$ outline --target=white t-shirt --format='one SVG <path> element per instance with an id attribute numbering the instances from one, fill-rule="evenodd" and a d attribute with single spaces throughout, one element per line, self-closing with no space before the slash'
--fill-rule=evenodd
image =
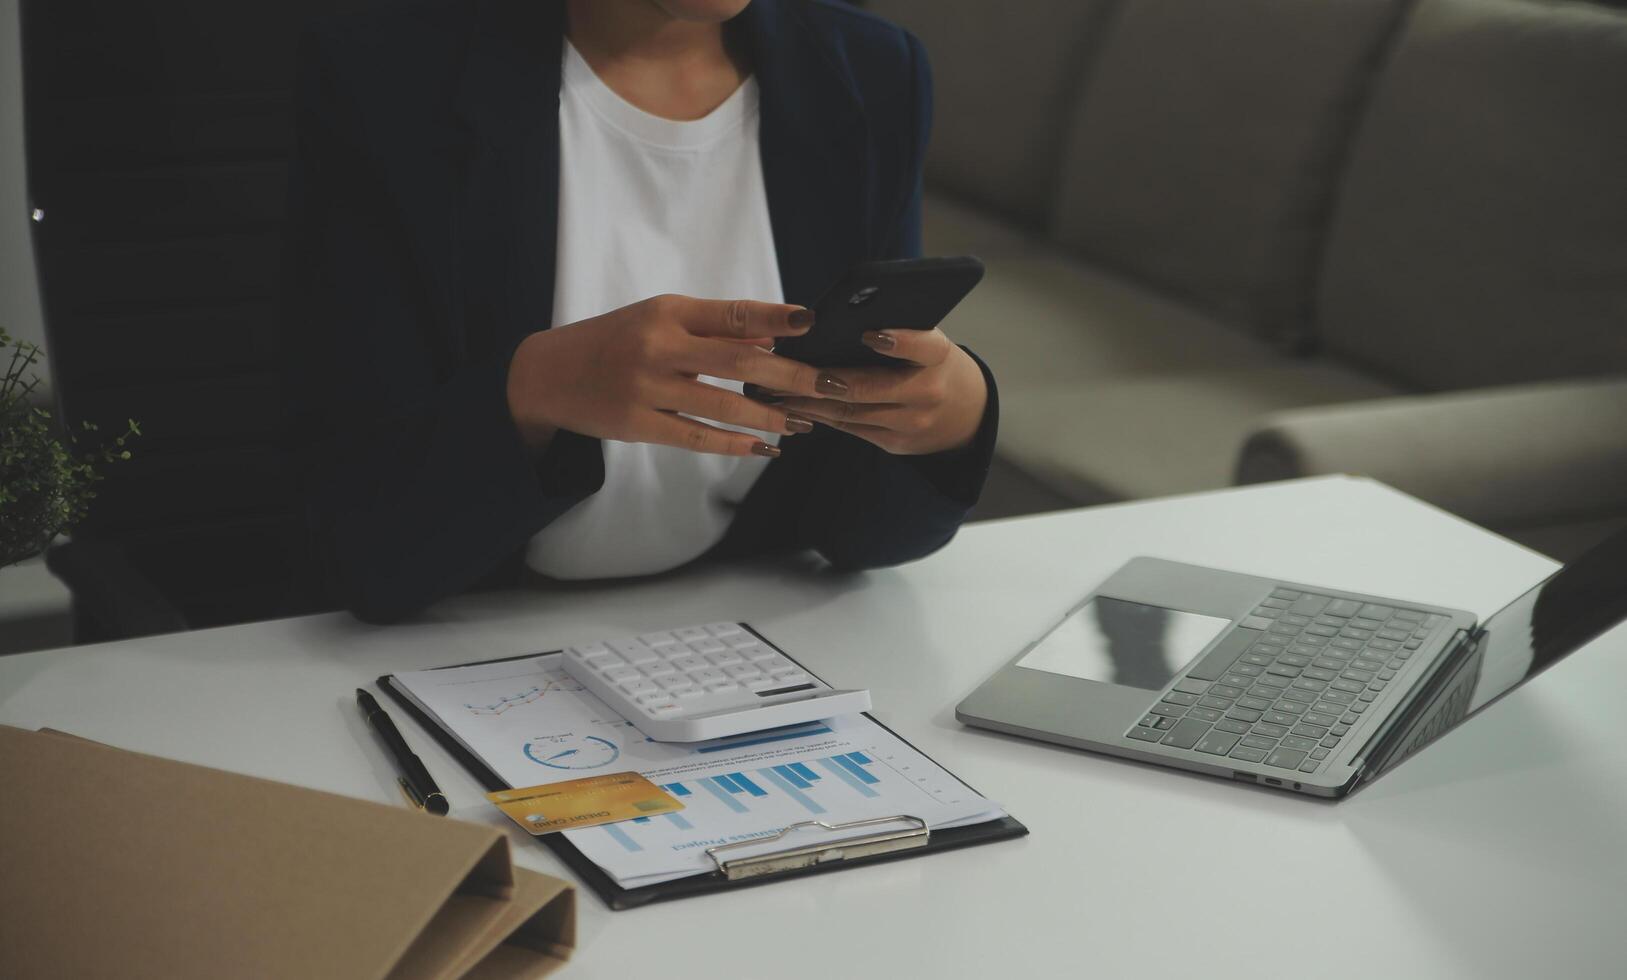
<path id="1" fill-rule="evenodd" d="M 648 114 L 622 99 L 598 78 L 572 45 L 566 40 L 559 112 L 560 141 L 559 210 L 553 326 L 577 322 L 661 293 L 779 302 L 783 299 L 759 153 L 759 105 L 757 83 L 751 78 L 704 119 L 677 122 Z M 710 456 L 670 447 L 604 440 L 604 487 L 530 539 L 526 561 L 533 570 L 562 580 L 652 574 L 698 558 L 724 536 L 735 510 L 769 462 L 766 458 Z M 739 391 L 739 383 L 704 377 L 709 382 Z M 778 437 L 759 433 L 770 444 Z"/>

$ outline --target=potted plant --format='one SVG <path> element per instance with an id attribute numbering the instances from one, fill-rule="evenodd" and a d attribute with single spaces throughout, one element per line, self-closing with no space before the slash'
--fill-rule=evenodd
<path id="1" fill-rule="evenodd" d="M 0 569 L 42 552 L 54 538 L 82 521 L 95 494 L 94 485 L 101 477 L 97 465 L 131 457 L 126 442 L 141 433 L 136 422 L 128 419 L 125 431 L 110 442 L 95 437 L 97 426 L 85 421 L 77 434 L 57 424 L 50 411 L 29 398 L 41 382 L 34 369 L 43 356 L 39 346 L 12 338 L 0 328 L 0 364 L 10 359 L 0 380 Z"/>

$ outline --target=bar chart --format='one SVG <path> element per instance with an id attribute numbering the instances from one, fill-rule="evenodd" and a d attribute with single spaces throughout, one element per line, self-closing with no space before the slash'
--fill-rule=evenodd
<path id="1" fill-rule="evenodd" d="M 803 761 L 798 761 L 659 784 L 660 788 L 681 800 L 692 813 L 694 822 L 680 813 L 639 818 L 599 828 L 629 852 L 643 851 L 648 832 L 662 821 L 680 829 L 690 829 L 695 821 L 712 825 L 708 813 L 748 819 L 765 817 L 780 821 L 823 817 L 834 810 L 846 810 L 855 798 L 877 800 L 883 777 L 876 774 L 877 762 L 864 752 L 852 751 Z"/>

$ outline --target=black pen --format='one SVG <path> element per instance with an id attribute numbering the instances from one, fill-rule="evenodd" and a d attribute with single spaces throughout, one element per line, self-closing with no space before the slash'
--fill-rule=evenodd
<path id="1" fill-rule="evenodd" d="M 399 774 L 398 780 L 412 803 L 434 815 L 446 815 L 449 811 L 449 803 L 422 762 L 411 750 L 389 716 L 367 691 L 357 688 L 355 698 L 367 721 L 384 741 L 392 756 Z"/>

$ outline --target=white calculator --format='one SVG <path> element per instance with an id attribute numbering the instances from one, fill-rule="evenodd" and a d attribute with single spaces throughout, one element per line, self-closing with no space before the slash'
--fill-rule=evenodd
<path id="1" fill-rule="evenodd" d="M 745 624 L 715 623 L 569 647 L 562 652 L 565 671 L 652 739 L 687 743 L 866 711 L 872 706 L 868 690 L 835 690 L 797 665 Z"/>

